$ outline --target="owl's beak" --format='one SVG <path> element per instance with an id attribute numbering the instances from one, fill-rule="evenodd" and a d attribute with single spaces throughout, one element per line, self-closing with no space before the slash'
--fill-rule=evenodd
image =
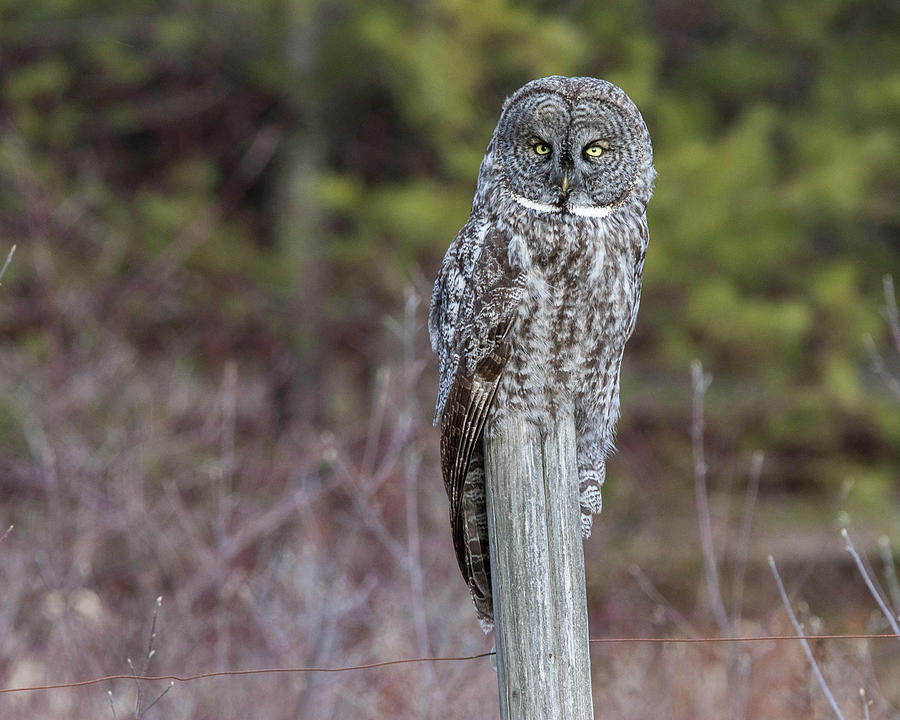
<path id="1" fill-rule="evenodd" d="M 562 183 L 562 190 L 565 195 L 568 191 L 569 185 L 568 176 L 568 172 L 564 172 Z"/>

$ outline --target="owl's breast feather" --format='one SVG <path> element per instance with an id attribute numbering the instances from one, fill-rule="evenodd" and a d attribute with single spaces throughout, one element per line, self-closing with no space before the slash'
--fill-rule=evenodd
<path id="1" fill-rule="evenodd" d="M 514 410 L 523 411 L 534 422 L 541 426 L 559 411 L 574 406 L 588 406 L 596 412 L 605 414 L 604 404 L 611 399 L 599 391 L 605 378 L 617 375 L 627 334 L 627 325 L 635 300 L 634 269 L 628 242 L 614 242 L 605 231 L 586 232 L 583 226 L 559 228 L 551 246 L 546 238 L 511 238 L 510 247 L 515 241 L 525 248 L 540 242 L 553 250 L 549 253 L 529 253 L 524 297 L 509 335 L 511 354 L 495 403 L 495 414 Z"/>

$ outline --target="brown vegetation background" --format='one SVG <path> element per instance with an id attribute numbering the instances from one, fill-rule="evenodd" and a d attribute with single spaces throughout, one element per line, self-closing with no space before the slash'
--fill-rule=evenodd
<path id="1" fill-rule="evenodd" d="M 773 554 L 807 632 L 881 632 L 887 627 L 838 533 L 846 526 L 897 614 L 900 604 L 890 573 L 900 540 L 900 338 L 893 335 L 884 275 L 900 276 L 900 14 L 896 2 L 804 1 L 560 3 L 502 0 L 332 0 L 177 1 L 0 0 L 0 260 L 18 246 L 0 285 L 0 537 L 0 611 L 0 687 L 76 680 L 135 669 L 161 673 L 292 665 L 334 666 L 419 655 L 459 655 L 488 650 L 453 559 L 431 418 L 437 373 L 424 330 L 428 296 L 441 256 L 468 213 L 480 159 L 504 97 L 533 77 L 556 73 L 602 76 L 622 86 L 641 107 L 654 139 L 659 186 L 649 209 L 651 236 L 641 314 L 625 358 L 618 456 L 610 464 L 602 514 L 586 547 L 591 632 L 596 636 L 720 634 L 723 615 L 733 634 L 792 632 L 765 559 Z M 271 675 L 178 685 L 147 711 L 164 686 L 118 682 L 102 687 L 0 696 L 2 718 L 81 717 L 256 718 L 489 718 L 497 715 L 495 673 L 484 660 L 321 675 Z M 593 647 L 596 716 L 606 718 L 813 718 L 833 716 L 798 644 L 667 646 L 634 643 Z M 865 687 L 873 718 L 900 718 L 900 642 L 815 643 L 816 657 L 846 718 L 867 718 L 858 690 Z M 710 517 L 697 512 L 691 363 L 697 359 L 714 378 L 704 398 Z M 700 538 L 707 519 L 718 566 L 712 595 Z M 156 597 L 162 596 L 154 656 L 145 662 Z"/>

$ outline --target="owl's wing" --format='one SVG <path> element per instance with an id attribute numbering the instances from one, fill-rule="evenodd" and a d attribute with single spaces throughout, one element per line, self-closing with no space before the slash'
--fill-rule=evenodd
<path id="1" fill-rule="evenodd" d="M 482 616 L 490 609 L 481 607 L 479 599 L 490 596 L 490 578 L 487 563 L 487 535 L 477 531 L 479 516 L 485 514 L 483 489 L 466 487 L 474 481 L 470 469 L 470 460 L 479 443 L 509 352 L 508 345 L 503 341 L 504 329 L 498 329 L 498 348 L 482 361 L 471 375 L 465 374 L 460 367 L 450 391 L 441 420 L 441 463 L 444 482 L 450 505 L 451 530 L 459 567 L 471 591 Z M 483 484 L 485 475 L 476 471 L 474 480 Z M 480 506 L 470 505 L 472 499 Z"/>
<path id="2" fill-rule="evenodd" d="M 464 577 L 475 595 L 474 575 L 482 558 L 476 548 L 469 548 L 465 534 L 464 490 L 471 456 L 479 441 L 510 350 L 506 339 L 524 295 L 525 271 L 511 265 L 509 257 L 509 237 L 474 216 L 462 230 L 445 257 L 433 294 L 429 321 L 432 343 L 440 358 L 441 378 L 436 417 L 441 423 L 441 458 L 443 478 L 450 503 L 451 527 L 458 561 Z"/>
<path id="3" fill-rule="evenodd" d="M 642 216 L 638 225 L 638 236 L 633 244 L 634 255 L 634 269 L 633 286 L 634 290 L 632 294 L 633 301 L 626 334 L 626 340 L 630 338 L 634 330 L 638 313 L 642 283 L 642 275 L 646 252 L 649 242 L 649 231 L 646 216 Z"/>

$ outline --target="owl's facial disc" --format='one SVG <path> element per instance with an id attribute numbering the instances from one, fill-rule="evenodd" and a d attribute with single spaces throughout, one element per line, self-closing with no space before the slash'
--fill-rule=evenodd
<path id="1" fill-rule="evenodd" d="M 608 100 L 597 98 L 566 98 L 556 92 L 537 92 L 522 97 L 507 109 L 501 121 L 499 150 L 502 167 L 511 194 L 518 203 L 533 210 L 548 213 L 565 213 L 593 217 L 604 217 L 624 203 L 632 186 L 641 161 L 642 137 L 635 119 L 629 111 Z"/>

